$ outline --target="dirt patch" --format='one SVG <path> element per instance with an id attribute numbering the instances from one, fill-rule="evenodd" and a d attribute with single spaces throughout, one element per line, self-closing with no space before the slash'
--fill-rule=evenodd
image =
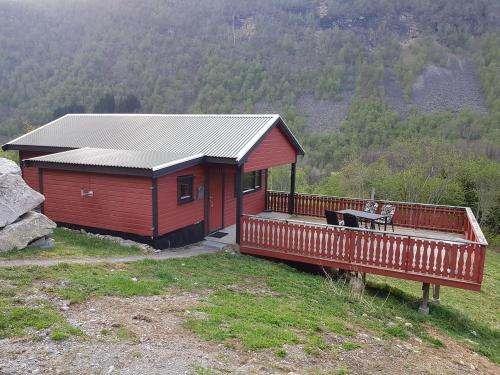
<path id="1" fill-rule="evenodd" d="M 470 374 L 498 372 L 498 368 L 483 357 L 444 337 L 438 336 L 446 344 L 446 348 L 436 349 L 418 339 L 412 339 L 407 341 L 385 340 L 369 332 L 360 330 L 354 337 L 343 337 L 333 334 L 325 335 L 325 341 L 331 345 L 328 349 L 309 353 L 306 345 L 286 345 L 282 348 L 283 358 L 278 356 L 275 349 L 251 351 L 227 347 L 219 343 L 205 341 L 183 327 L 183 321 L 192 317 L 204 319 L 205 315 L 195 311 L 196 307 L 205 301 L 210 291 L 200 293 L 181 293 L 174 295 L 129 298 L 103 297 L 94 299 L 82 304 L 72 305 L 63 313 L 70 323 L 83 330 L 87 336 L 56 343 L 47 337 L 36 342 L 28 338 L 0 340 L 0 373 L 18 374 L 35 373 L 52 374 L 56 373 L 129 374 L 166 374 L 195 373 L 200 369 L 209 369 L 214 373 L 258 374 L 321 373 L 346 369 L 353 374 L 378 372 L 388 374 L 455 373 Z"/>

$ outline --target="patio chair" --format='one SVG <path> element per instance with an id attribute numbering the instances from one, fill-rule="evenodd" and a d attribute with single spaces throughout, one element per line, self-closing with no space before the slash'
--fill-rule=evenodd
<path id="1" fill-rule="evenodd" d="M 365 212 L 374 213 L 376 213 L 376 211 L 378 207 L 378 203 L 374 201 L 368 201 L 365 203 L 364 210 Z"/>
<path id="2" fill-rule="evenodd" d="M 343 225 L 343 221 L 339 221 L 338 218 L 337 213 L 334 211 L 329 210 L 325 210 L 325 214 L 326 220 L 328 225 L 337 225 L 335 226 Z"/>
<path id="3" fill-rule="evenodd" d="M 378 203 L 372 200 L 366 202 L 364 208 L 364 212 L 371 213 L 376 213 L 378 207 Z M 369 220 L 361 219 L 360 221 L 364 223 L 366 229 L 368 226 Z"/>
<path id="4" fill-rule="evenodd" d="M 347 227 L 358 228 L 359 226 L 358 220 L 356 216 L 349 214 L 345 213 L 344 215 L 343 213 L 344 225 Z"/>
<path id="5" fill-rule="evenodd" d="M 396 207 L 390 204 L 386 204 L 382 206 L 380 214 L 385 215 L 387 215 L 387 224 L 389 224 L 392 226 L 392 230 L 394 233 L 394 229 L 393 218 L 395 213 Z M 385 224 L 385 219 L 377 219 L 379 220 L 375 220 L 375 221 L 378 225 L 379 230 L 380 230 L 380 226 Z"/>

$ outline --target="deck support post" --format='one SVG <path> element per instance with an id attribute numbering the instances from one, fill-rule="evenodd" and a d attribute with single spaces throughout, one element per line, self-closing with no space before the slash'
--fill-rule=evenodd
<path id="1" fill-rule="evenodd" d="M 242 178 L 244 166 L 244 163 L 238 167 L 236 178 L 236 242 L 239 246 L 240 242 L 241 224 L 241 217 L 243 213 L 243 201 L 242 182 L 243 178 Z"/>
<path id="2" fill-rule="evenodd" d="M 440 304 L 440 285 L 433 284 L 433 296 L 432 303 L 436 304 Z"/>
<path id="3" fill-rule="evenodd" d="M 290 192 L 288 206 L 288 213 L 292 216 L 295 212 L 294 205 L 295 199 L 295 195 L 296 175 L 296 163 L 292 163 L 291 165 L 290 186 Z"/>
<path id="4" fill-rule="evenodd" d="M 419 313 L 424 315 L 428 315 L 429 313 L 429 305 L 428 307 L 429 299 L 429 295 L 430 285 L 431 284 L 423 282 L 422 287 L 423 295 L 422 302 L 418 310 Z"/>

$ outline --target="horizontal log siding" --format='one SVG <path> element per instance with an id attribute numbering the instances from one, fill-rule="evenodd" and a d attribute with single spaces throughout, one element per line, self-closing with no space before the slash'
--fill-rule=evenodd
<path id="1" fill-rule="evenodd" d="M 44 206 L 44 213 L 54 221 L 140 235 L 147 236 L 152 236 L 152 206 L 151 179 L 145 177 L 119 176 L 44 169 L 43 178 L 43 188 L 46 199 Z M 94 197 L 81 197 L 81 189 L 88 191 L 93 190 Z"/>
<path id="2" fill-rule="evenodd" d="M 399 226 L 459 233 L 464 233 L 467 217 L 465 208 L 461 207 L 442 206 L 403 202 L 387 201 L 378 200 L 379 208 L 379 212 L 383 204 L 387 203 L 396 206 L 396 211 L 393 219 L 395 225 Z M 295 214 L 299 215 L 317 217 L 324 217 L 324 213 L 325 209 L 336 211 L 347 209 L 363 210 L 367 199 L 362 199 L 302 194 L 295 194 Z M 269 191 L 267 195 L 267 209 L 277 212 L 288 213 L 288 201 L 289 193 L 285 192 L 281 192 Z"/>
<path id="3" fill-rule="evenodd" d="M 331 226 L 309 223 L 262 218 L 254 216 L 243 216 L 242 221 L 240 253 L 251 254 L 363 272 L 472 290 L 480 290 L 482 281 L 486 247 L 477 243 L 445 241 L 359 229 L 353 229 L 337 226 Z"/>
<path id="4" fill-rule="evenodd" d="M 252 151 L 245 162 L 244 167 L 245 172 L 250 171 L 261 170 L 288 164 L 295 163 L 297 158 L 297 154 L 295 149 L 279 128 L 275 127 L 265 137 Z"/>
<path id="5" fill-rule="evenodd" d="M 39 182 L 38 167 L 27 167 L 21 166 L 22 170 L 22 174 L 23 178 L 28 185 L 34 190 L 39 191 Z M 19 151 L 19 157 L 21 161 L 25 159 L 33 158 L 34 157 L 46 155 L 51 153 L 44 152 L 24 151 Z"/>
<path id="6" fill-rule="evenodd" d="M 224 193 L 224 226 L 226 227 L 236 223 L 236 208 L 235 185 L 235 180 L 236 168 L 226 168 L 224 171 L 224 182 L 225 186 Z M 243 210 L 244 214 L 254 215 L 265 210 L 266 182 L 265 174 L 268 172 L 264 170 L 262 173 L 262 183 L 263 185 L 261 190 L 245 194 L 243 197 Z"/>
<path id="7" fill-rule="evenodd" d="M 204 199 L 197 196 L 197 190 L 199 186 L 205 187 L 205 181 L 204 168 L 201 166 L 197 166 L 158 178 L 158 226 L 159 228 L 158 235 L 162 235 L 173 231 L 199 222 L 204 220 Z M 194 189 L 195 199 L 191 202 L 179 204 L 177 200 L 177 176 L 194 175 Z"/>

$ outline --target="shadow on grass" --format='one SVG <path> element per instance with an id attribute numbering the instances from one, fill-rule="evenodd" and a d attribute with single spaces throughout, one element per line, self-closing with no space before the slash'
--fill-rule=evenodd
<path id="1" fill-rule="evenodd" d="M 431 304 L 430 309 L 430 315 L 426 316 L 422 315 L 417 312 L 421 300 L 410 294 L 384 283 L 368 283 L 365 291 L 368 296 L 377 296 L 378 299 L 384 300 L 385 314 L 392 312 L 396 313 L 421 325 L 430 324 L 451 336 L 463 341 L 472 349 L 484 355 L 496 363 L 500 363 L 500 331 L 493 329 L 488 326 L 472 320 L 460 312 L 451 307 L 435 304 Z"/>

